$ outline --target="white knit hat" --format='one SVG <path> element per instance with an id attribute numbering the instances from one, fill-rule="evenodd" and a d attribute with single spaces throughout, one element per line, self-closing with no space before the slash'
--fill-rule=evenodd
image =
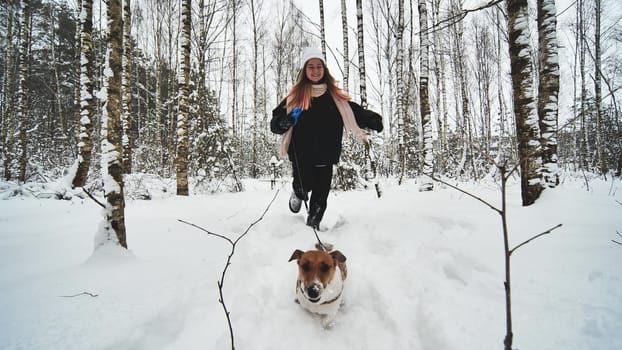
<path id="1" fill-rule="evenodd" d="M 319 59 L 326 65 L 326 61 L 325 60 L 321 50 L 317 48 L 313 47 L 304 47 L 303 50 L 301 58 L 301 66 L 303 69 L 307 61 L 314 58 L 318 58 Z"/>

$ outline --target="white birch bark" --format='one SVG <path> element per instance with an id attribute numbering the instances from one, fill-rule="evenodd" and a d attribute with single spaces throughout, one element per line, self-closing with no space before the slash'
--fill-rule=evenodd
<path id="1" fill-rule="evenodd" d="M 105 82 L 104 86 L 106 98 L 102 119 L 102 152 L 101 165 L 104 193 L 106 200 L 104 212 L 104 218 L 96 239 L 96 249 L 108 245 L 119 245 L 127 249 L 125 218 L 125 205 L 124 198 L 122 146 L 121 141 L 122 134 L 121 117 L 121 85 L 123 41 L 122 15 L 121 0 L 109 0 L 107 9 L 108 29 L 106 63 L 104 70 Z"/>
<path id="2" fill-rule="evenodd" d="M 20 59 L 18 100 L 17 104 L 18 110 L 16 119 L 18 123 L 18 150 L 19 154 L 18 163 L 18 181 L 23 184 L 26 179 L 27 151 L 27 140 L 26 136 L 28 127 L 27 123 L 28 119 L 28 89 L 29 59 L 30 37 L 30 0 L 21 0 L 21 11 L 20 42 L 19 61 Z"/>
<path id="3" fill-rule="evenodd" d="M 528 11 L 527 0 L 508 0 L 507 4 L 508 18 L 509 50 L 511 61 L 511 71 L 514 109 L 516 124 L 516 132 L 518 144 L 518 151 L 521 173 L 521 192 L 523 205 L 527 206 L 532 204 L 538 199 L 543 188 L 541 172 L 542 162 L 540 144 L 540 131 L 536 105 L 534 99 L 534 91 L 531 58 L 531 52 L 528 23 Z"/>
<path id="4" fill-rule="evenodd" d="M 93 74 L 94 70 L 93 59 L 93 48 L 92 33 L 93 25 L 92 0 L 82 0 L 82 5 L 80 16 L 80 52 L 80 113 L 78 143 L 77 169 L 72 182 L 72 186 L 77 187 L 81 187 L 85 185 L 87 178 L 92 155 L 93 141 L 93 129 L 94 105 L 96 102 L 93 96 Z"/>
<path id="5" fill-rule="evenodd" d="M 559 81 L 559 70 L 558 43 L 556 27 L 556 11 L 555 0 L 537 0 L 538 13 L 537 17 L 539 38 L 539 80 L 538 103 L 539 126 L 541 134 L 542 156 L 542 168 L 544 184 L 549 187 L 555 187 L 559 182 L 559 174 L 557 152 L 558 103 Z"/>
<path id="6" fill-rule="evenodd" d="M 178 79 L 179 89 L 179 99 L 176 134 L 177 138 L 176 143 L 176 158 L 175 162 L 176 166 L 177 191 L 177 195 L 185 196 L 189 196 L 188 181 L 188 149 L 189 145 L 188 132 L 190 69 L 190 59 L 191 43 L 190 39 L 191 31 L 191 0 L 184 0 L 182 10 L 182 27 L 181 50 L 182 48 L 180 71 Z"/>
<path id="7" fill-rule="evenodd" d="M 14 92 L 15 81 L 14 68 L 13 26 L 14 8 L 14 0 L 8 0 L 8 6 L 7 31 L 6 36 L 7 48 L 6 46 L 7 54 L 5 69 L 4 93 L 3 96 L 5 102 L 2 104 L 7 107 L 3 110 L 2 123 L 2 132 L 0 136 L 3 138 L 4 166 L 4 176 L 5 180 L 11 180 L 13 176 L 13 163 L 15 159 L 14 148 L 15 109 Z"/>
<path id="8" fill-rule="evenodd" d="M 123 165 L 125 174 L 130 174 L 132 170 L 132 111 L 131 107 L 132 103 L 132 52 L 131 29 L 131 0 L 123 0 L 123 65 L 122 88 L 122 124 L 123 136 L 122 140 L 123 154 Z"/>
<path id="9" fill-rule="evenodd" d="M 345 93 L 349 93 L 349 48 L 348 32 L 347 13 L 346 0 L 341 0 L 341 6 L 342 28 L 343 50 L 344 50 L 343 59 L 344 68 L 343 75 L 343 79 L 342 88 Z"/>
<path id="10" fill-rule="evenodd" d="M 423 148 L 423 174 L 430 176 L 423 180 L 419 188 L 420 191 L 429 191 L 433 189 L 433 183 L 431 177 L 433 174 L 434 157 L 433 152 L 433 143 L 432 126 L 428 84 L 429 74 L 429 49 L 428 20 L 426 0 L 418 0 L 420 32 L 420 85 L 419 89 L 420 97 L 420 108 L 422 128 Z"/>
<path id="11" fill-rule="evenodd" d="M 397 86 L 397 93 L 396 110 L 398 122 L 398 139 L 400 172 L 398 184 L 402 183 L 405 170 L 405 136 L 404 138 L 405 130 L 404 96 L 405 92 L 403 73 L 404 73 L 403 64 L 403 43 L 404 21 L 404 0 L 398 0 L 398 23 L 396 32 L 397 60 L 396 74 Z"/>

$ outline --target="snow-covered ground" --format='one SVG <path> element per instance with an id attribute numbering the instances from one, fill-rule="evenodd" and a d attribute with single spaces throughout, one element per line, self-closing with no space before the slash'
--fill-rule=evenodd
<path id="1" fill-rule="evenodd" d="M 287 262 L 293 250 L 311 248 L 315 241 L 313 231 L 304 224 L 304 214 L 292 215 L 287 208 L 289 185 L 284 185 L 266 214 L 237 245 L 224 284 L 225 302 L 231 314 L 236 349 L 502 349 L 505 329 L 503 242 L 499 214 L 456 190 L 437 185 L 433 192 L 418 192 L 415 182 L 398 186 L 387 181 L 383 198 L 377 199 L 373 190 L 332 193 L 320 237 L 346 254 L 349 273 L 345 291 L 346 303 L 332 329 L 324 331 L 318 319 L 294 304 L 295 262 Z M 0 201 L 0 349 L 231 349 L 229 332 L 216 287 L 231 247 L 229 243 L 177 220 L 186 220 L 208 230 L 235 239 L 260 217 L 276 193 L 267 182 L 246 182 L 246 192 L 127 201 L 126 218 L 129 250 L 105 247 L 93 253 L 94 236 L 101 220 L 101 208 L 90 199 L 54 200 L 22 196 Z M 521 208 L 519 188 L 515 183 L 509 189 L 509 225 L 512 247 L 560 223 L 564 226 L 515 251 L 512 261 L 514 349 L 622 349 L 622 247 L 611 240 L 622 241 L 622 191 L 621 181 L 590 180 L 588 191 L 583 180 L 567 178 L 557 189 L 545 191 L 541 199 L 531 207 Z M 492 183 L 464 183 L 459 186 L 499 206 L 499 187 Z"/>

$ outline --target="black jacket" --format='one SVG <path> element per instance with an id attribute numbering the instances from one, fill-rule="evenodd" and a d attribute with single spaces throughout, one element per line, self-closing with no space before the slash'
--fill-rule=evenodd
<path id="1" fill-rule="evenodd" d="M 338 163 L 342 148 L 343 124 L 342 118 L 329 92 L 312 99 L 310 108 L 302 113 L 295 125 L 292 117 L 286 111 L 286 100 L 282 101 L 272 112 L 271 131 L 277 134 L 283 134 L 293 125 L 292 139 L 288 151 L 289 159 L 300 163 L 316 165 L 330 165 Z M 353 102 L 349 102 L 354 114 L 357 124 L 362 128 L 369 128 L 380 132 L 383 128 L 381 116 L 372 111 L 363 109 L 360 105 Z"/>

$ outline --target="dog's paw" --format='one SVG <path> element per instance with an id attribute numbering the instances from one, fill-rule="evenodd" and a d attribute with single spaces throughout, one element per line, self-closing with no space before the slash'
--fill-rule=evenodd
<path id="1" fill-rule="evenodd" d="M 297 299 L 299 298 L 295 298 L 294 301 L 296 304 L 300 304 L 299 300 Z"/>
<path id="2" fill-rule="evenodd" d="M 335 316 L 333 315 L 324 315 L 321 320 L 322 327 L 326 330 L 328 330 L 332 329 L 335 325 Z"/>

